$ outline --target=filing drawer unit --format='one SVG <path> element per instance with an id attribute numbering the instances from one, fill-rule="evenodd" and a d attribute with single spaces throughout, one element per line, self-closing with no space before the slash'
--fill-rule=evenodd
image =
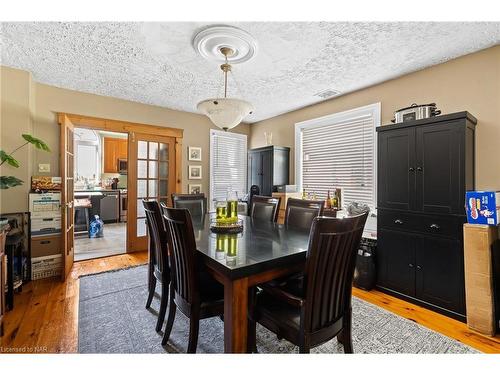
<path id="1" fill-rule="evenodd" d="M 464 206 L 465 192 L 474 189 L 474 140 L 476 119 L 467 111 L 425 119 L 378 127 L 378 159 L 377 206 L 378 210 L 377 231 L 377 285 L 379 289 L 462 321 L 466 320 L 464 277 L 463 235 L 462 227 L 466 219 Z"/>
<path id="2" fill-rule="evenodd" d="M 31 278 L 33 280 L 60 275 L 62 271 L 61 238 L 61 211 L 60 207 L 61 197 L 60 191 L 40 194 L 32 193 L 29 194 L 29 207 L 31 214 L 31 243 L 32 261 Z"/>

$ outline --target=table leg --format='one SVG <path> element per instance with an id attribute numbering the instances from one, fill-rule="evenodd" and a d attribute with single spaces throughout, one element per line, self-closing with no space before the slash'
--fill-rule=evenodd
<path id="1" fill-rule="evenodd" d="M 247 333 L 248 287 L 248 278 L 241 278 L 243 279 L 229 280 L 224 284 L 224 347 L 225 353 L 246 353 L 247 349 Z"/>

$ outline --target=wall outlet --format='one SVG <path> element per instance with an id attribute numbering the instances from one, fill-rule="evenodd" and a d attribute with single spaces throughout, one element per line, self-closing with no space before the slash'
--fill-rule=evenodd
<path id="1" fill-rule="evenodd" d="M 49 173 L 50 171 L 50 164 L 38 164 L 38 172 L 41 173 Z"/>

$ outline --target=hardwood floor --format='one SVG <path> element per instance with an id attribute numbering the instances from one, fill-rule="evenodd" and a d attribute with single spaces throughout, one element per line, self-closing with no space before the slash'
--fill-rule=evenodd
<path id="1" fill-rule="evenodd" d="M 147 263 L 147 251 L 91 260 L 76 262 L 69 277 L 65 282 L 61 282 L 59 278 L 53 278 L 34 281 L 27 284 L 21 293 L 15 296 L 15 308 L 6 314 L 4 325 L 4 336 L 0 338 L 0 353 L 12 352 L 29 353 L 76 353 L 78 341 L 78 318 L 79 276 L 94 273 L 127 267 Z"/>
<path id="2" fill-rule="evenodd" d="M 46 353 L 77 353 L 78 333 L 78 313 L 79 277 L 78 276 L 147 263 L 147 252 L 133 253 L 79 262 L 75 263 L 74 267 L 68 280 L 64 283 L 55 278 L 36 281 L 29 283 L 20 294 L 16 294 L 15 301 L 15 309 L 7 314 L 5 320 L 5 334 L 0 340 L 0 353 L 12 352 L 31 353 L 39 352 Z M 486 353 L 500 353 L 500 334 L 492 338 L 478 334 L 468 329 L 465 324 L 423 308 L 376 291 L 368 292 L 354 288 L 352 294 L 358 297 L 443 334 Z"/>

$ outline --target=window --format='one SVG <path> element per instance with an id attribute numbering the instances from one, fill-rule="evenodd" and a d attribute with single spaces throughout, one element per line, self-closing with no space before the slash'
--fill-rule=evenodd
<path id="1" fill-rule="evenodd" d="M 76 151 L 75 158 L 75 168 L 76 172 L 75 176 L 76 180 L 83 179 L 93 180 L 100 178 L 100 151 L 99 138 L 94 130 L 82 128 L 75 128 L 74 131 L 75 147 Z"/>
<path id="2" fill-rule="evenodd" d="M 295 124 L 296 168 L 296 184 L 307 192 L 314 192 L 320 198 L 326 198 L 328 190 L 332 191 L 335 188 L 342 188 L 342 206 L 354 201 L 367 204 L 373 211 L 376 205 L 376 169 L 375 128 L 380 125 L 380 103 L 363 107 Z"/>
<path id="3" fill-rule="evenodd" d="M 216 199 L 225 199 L 229 188 L 237 192 L 239 198 L 242 198 L 247 192 L 247 135 L 232 133 L 214 130 L 210 130 L 210 198 L 212 202 Z"/>

